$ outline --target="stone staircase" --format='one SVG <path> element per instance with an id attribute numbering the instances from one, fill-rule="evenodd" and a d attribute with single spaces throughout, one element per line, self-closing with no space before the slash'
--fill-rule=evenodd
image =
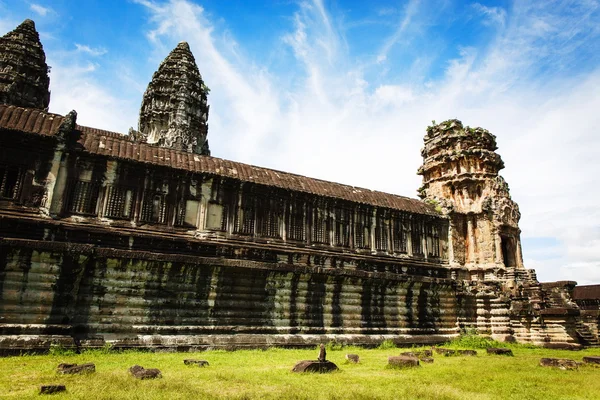
<path id="1" fill-rule="evenodd" d="M 600 347 L 600 341 L 598 337 L 593 333 L 589 327 L 580 321 L 577 321 L 576 326 L 576 332 L 581 341 L 585 346 L 592 347 Z"/>

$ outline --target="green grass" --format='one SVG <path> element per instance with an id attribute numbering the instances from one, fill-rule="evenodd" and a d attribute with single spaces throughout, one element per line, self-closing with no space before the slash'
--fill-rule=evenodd
<path id="1" fill-rule="evenodd" d="M 327 357 L 340 367 L 340 371 L 329 374 L 295 374 L 290 371 L 296 361 L 317 358 L 318 350 L 295 350 L 277 349 L 228 352 L 216 350 L 199 353 L 155 353 L 128 351 L 114 354 L 105 350 L 90 351 L 77 355 L 55 349 L 51 355 L 0 358 L 0 398 L 17 399 L 39 398 L 38 389 L 41 384 L 66 384 L 68 393 L 52 395 L 52 399 L 301 399 L 579 399 L 600 398 L 600 368 L 586 365 L 575 372 L 539 367 L 539 359 L 543 357 L 571 358 L 580 362 L 585 355 L 600 355 L 600 349 L 575 352 L 535 348 L 519 345 L 510 345 L 515 357 L 489 356 L 481 349 L 477 357 L 446 357 L 434 354 L 435 362 L 416 369 L 386 369 L 388 356 L 410 350 L 395 348 L 388 343 L 376 349 L 365 349 L 328 344 Z M 56 367 L 60 362 L 77 363 L 94 362 L 97 373 L 79 376 L 56 375 Z M 129 375 L 128 368 L 134 364 L 161 369 L 163 379 L 139 381 Z M 183 365 L 184 358 L 207 359 L 211 366 L 204 368 Z M 358 365 L 346 363 L 344 357 L 347 352 L 360 355 L 362 361 Z M 466 348 L 464 338 L 445 347 Z"/>

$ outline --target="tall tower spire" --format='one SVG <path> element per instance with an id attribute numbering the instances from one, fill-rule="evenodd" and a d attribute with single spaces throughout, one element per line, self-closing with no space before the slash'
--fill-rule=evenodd
<path id="1" fill-rule="evenodd" d="M 148 143 L 170 148 L 192 152 L 199 154 L 209 155 L 207 136 L 208 127 L 207 123 L 209 108 L 207 101 L 208 88 L 204 84 L 194 58 L 187 42 L 180 42 L 164 60 L 154 74 L 144 94 L 139 117 L 139 133 Z"/>
<path id="2" fill-rule="evenodd" d="M 473 265 L 494 265 L 509 268 L 523 268 L 520 241 L 520 230 L 518 225 L 520 214 L 518 206 L 511 198 L 507 183 L 498 173 L 505 165 L 497 152 L 496 137 L 485 129 L 465 127 L 457 120 L 450 120 L 428 127 L 424 142 L 425 146 L 422 151 L 423 164 L 418 172 L 423 178 L 423 184 L 418 194 L 427 201 L 435 203 L 451 217 L 453 233 L 453 259 L 460 264 Z"/>
<path id="3" fill-rule="evenodd" d="M 50 101 L 49 82 L 49 68 L 46 63 L 45 55 L 34 21 L 27 19 L 12 31 L 0 38 L 0 104 L 9 104 L 22 107 L 29 107 L 47 110 Z"/>

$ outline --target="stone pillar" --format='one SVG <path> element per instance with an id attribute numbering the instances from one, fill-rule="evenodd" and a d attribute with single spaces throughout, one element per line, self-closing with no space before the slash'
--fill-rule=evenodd
<path id="1" fill-rule="evenodd" d="M 495 240 L 495 262 L 498 264 L 503 264 L 506 268 L 505 260 L 503 259 L 502 248 L 502 241 L 501 236 L 497 231 L 494 238 Z"/>
<path id="2" fill-rule="evenodd" d="M 475 245 L 476 247 L 475 239 L 473 223 L 472 219 L 472 215 L 467 215 L 467 242 L 468 240 L 467 258 L 466 263 L 475 263 Z"/>
<path id="3" fill-rule="evenodd" d="M 63 152 L 64 148 L 63 146 L 59 146 L 55 152 L 49 177 L 51 182 L 48 186 L 48 198 L 47 203 L 50 204 L 49 213 L 51 215 L 58 215 L 62 212 L 65 199 L 68 173 L 68 154 Z"/>

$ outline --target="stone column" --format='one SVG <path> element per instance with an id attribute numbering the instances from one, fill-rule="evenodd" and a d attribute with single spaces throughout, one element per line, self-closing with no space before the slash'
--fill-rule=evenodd
<path id="1" fill-rule="evenodd" d="M 475 240 L 473 223 L 473 219 L 471 214 L 467 214 L 467 236 L 468 244 L 467 259 L 466 263 L 475 263 Z"/>
<path id="2" fill-rule="evenodd" d="M 50 215 L 57 215 L 61 213 L 65 199 L 68 171 L 68 154 L 63 152 L 64 146 L 60 145 L 56 150 L 54 156 L 50 173 L 49 174 L 48 195 L 47 204 L 51 204 L 49 210 Z"/>

